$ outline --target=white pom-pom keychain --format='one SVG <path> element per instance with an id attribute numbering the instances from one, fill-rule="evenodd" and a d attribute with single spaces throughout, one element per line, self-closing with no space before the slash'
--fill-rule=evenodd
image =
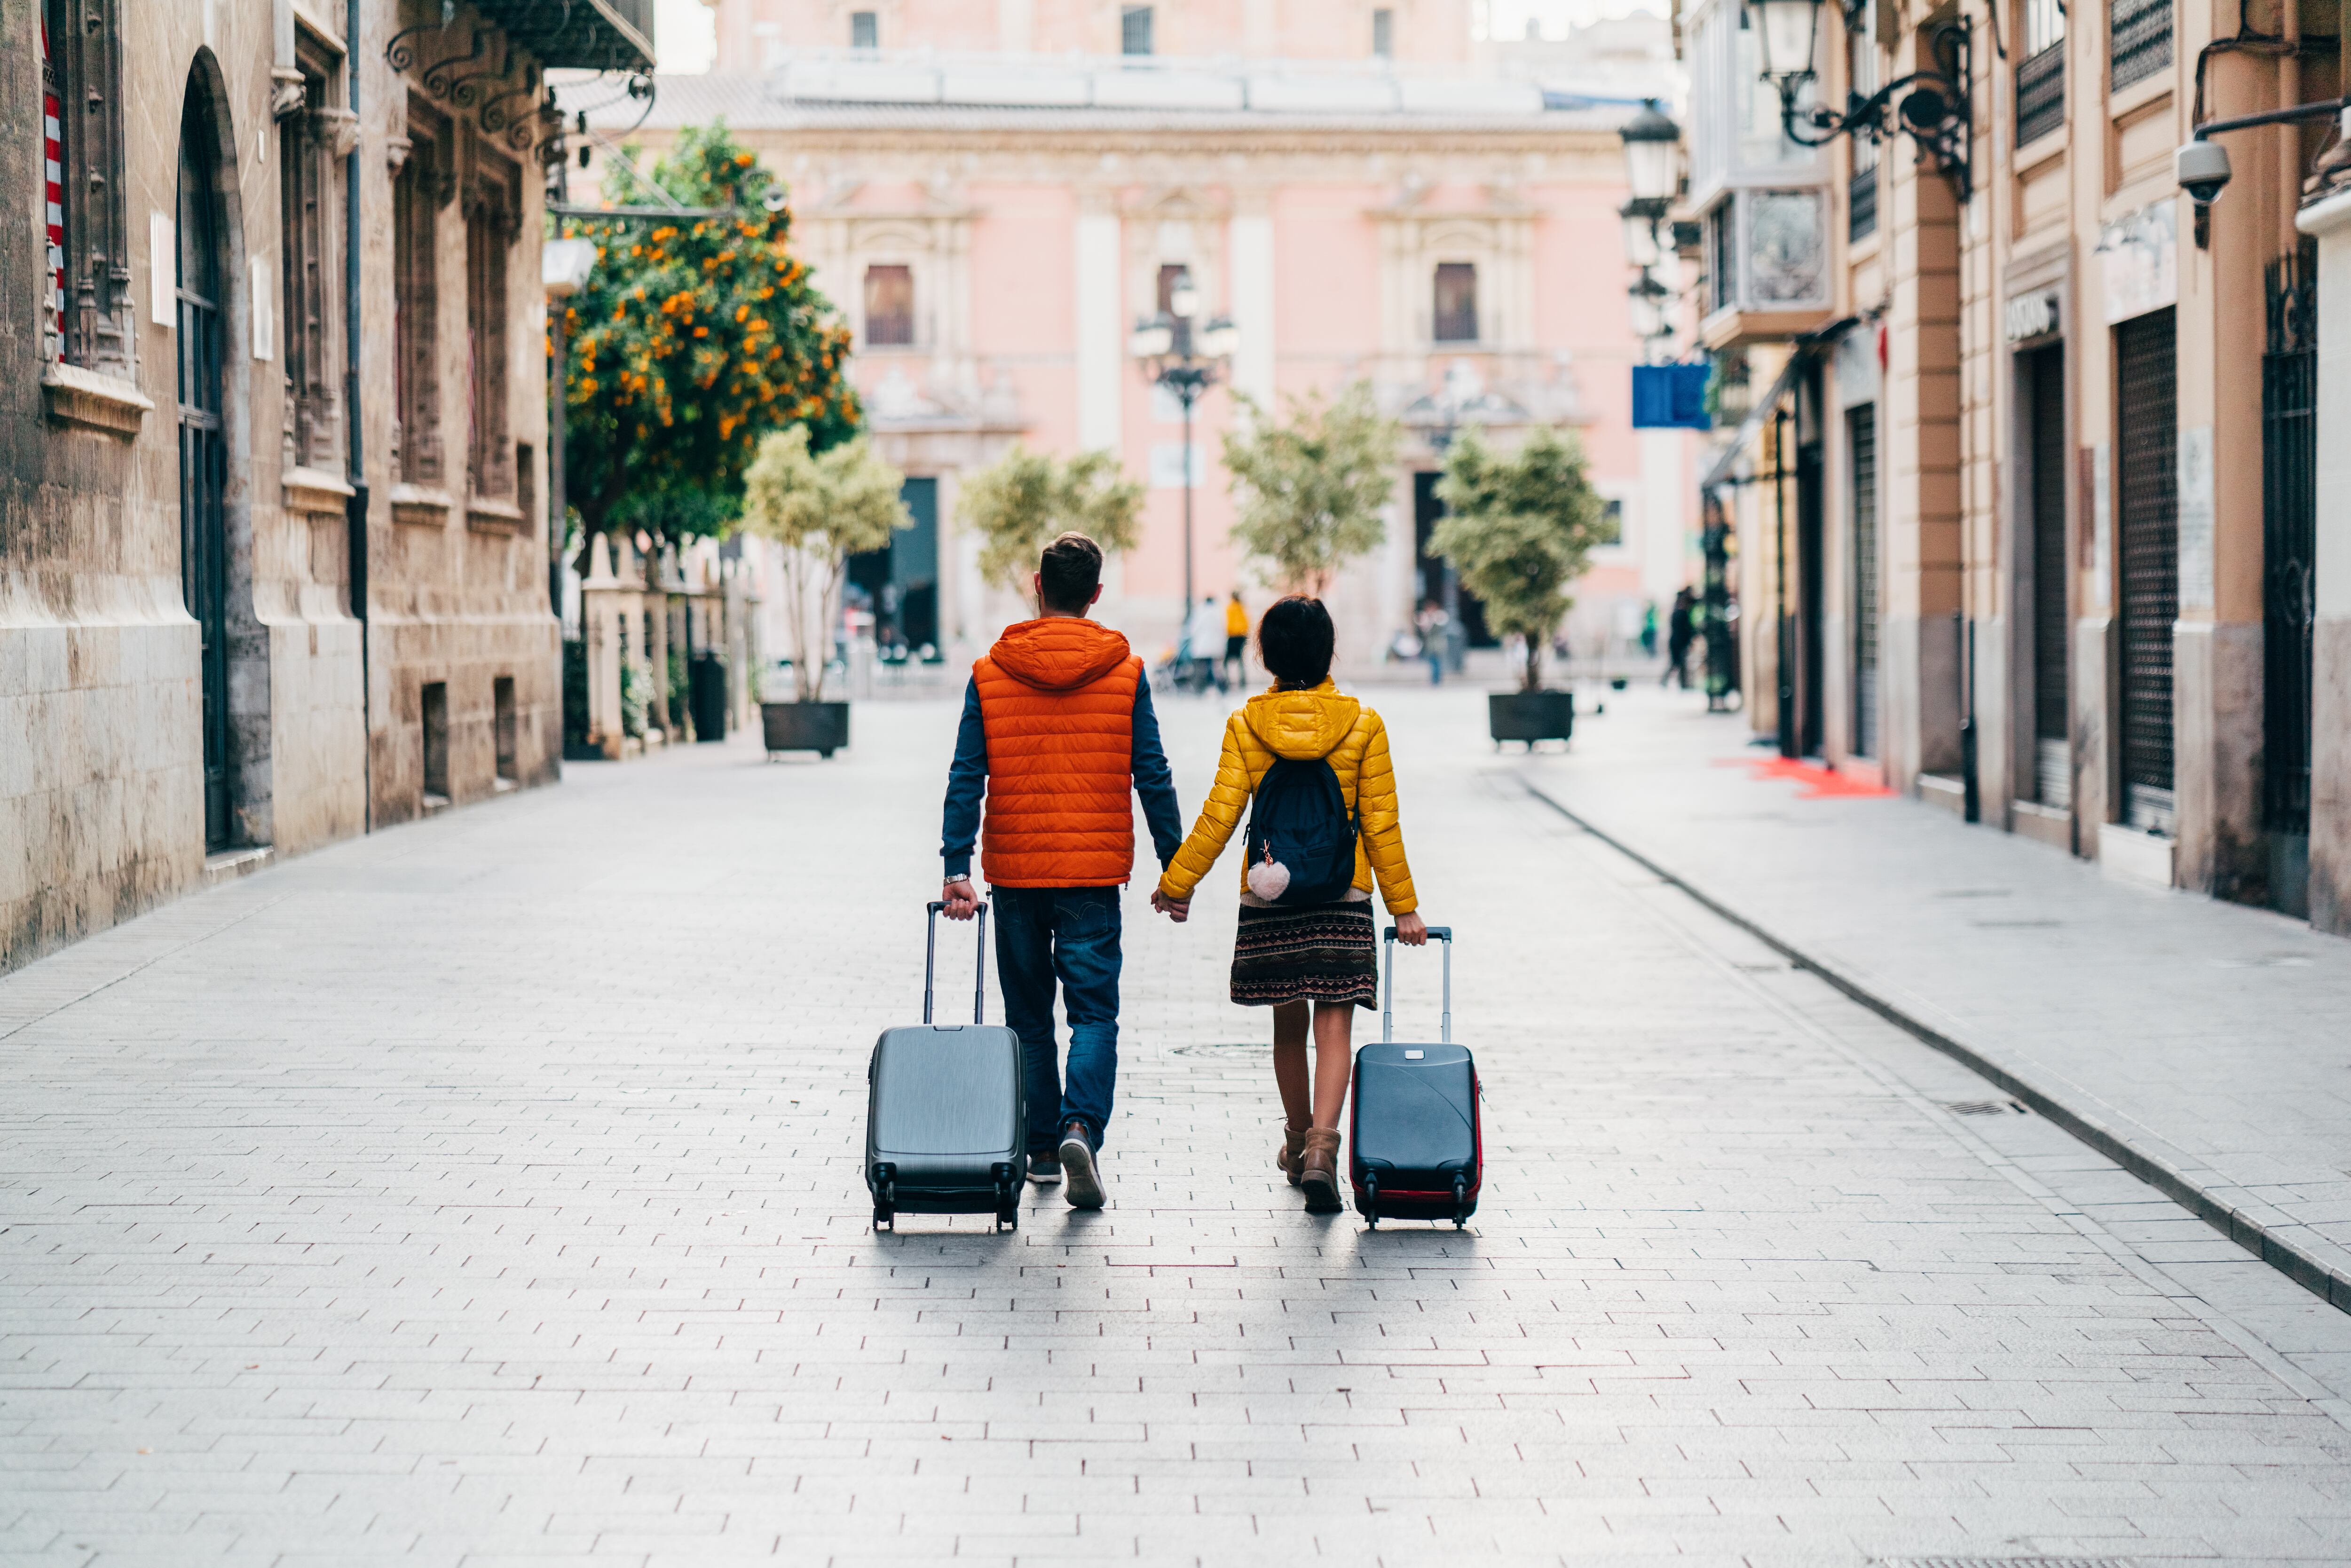
<path id="1" fill-rule="evenodd" d="M 1253 894 L 1270 904 L 1278 902 L 1290 884 L 1290 874 L 1287 867 L 1273 860 L 1270 846 L 1264 850 L 1264 859 L 1249 867 L 1246 879 L 1248 886 Z"/>

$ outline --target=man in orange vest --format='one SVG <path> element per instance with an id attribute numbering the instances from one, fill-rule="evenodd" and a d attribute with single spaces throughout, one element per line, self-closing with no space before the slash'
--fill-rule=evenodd
<path id="1" fill-rule="evenodd" d="M 1050 543 L 1032 579 L 1040 616 L 1008 628 L 973 668 L 948 779 L 943 832 L 946 912 L 954 919 L 971 919 L 978 900 L 968 870 L 976 835 L 998 919 L 998 961 L 1008 1023 L 1021 1039 L 1030 1180 L 1061 1180 L 1071 1207 L 1098 1209 L 1105 1200 L 1098 1159 L 1113 1105 L 1122 958 L 1120 889 L 1132 878 L 1134 846 L 1130 791 L 1138 796 L 1163 869 L 1182 842 L 1183 828 L 1141 661 L 1123 635 L 1087 618 L 1101 591 L 1102 550 L 1085 535 L 1069 531 Z M 1052 1013 L 1057 979 L 1071 1030 L 1064 1090 Z"/>

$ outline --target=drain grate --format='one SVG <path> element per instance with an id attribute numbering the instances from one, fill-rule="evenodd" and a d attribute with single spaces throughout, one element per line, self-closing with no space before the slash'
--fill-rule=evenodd
<path id="1" fill-rule="evenodd" d="M 1264 1040 L 1227 1042 L 1199 1042 L 1178 1045 L 1170 1048 L 1171 1053 L 1190 1056 L 1222 1056 L 1249 1051 L 1270 1052 L 1270 1042 Z"/>
<path id="2" fill-rule="evenodd" d="M 1957 1114 L 1974 1116 L 2028 1113 L 2025 1107 L 2012 1100 L 1945 1102 L 1945 1108 Z M 1900 1560 L 1905 1563 L 1927 1564 L 1931 1563 L 1994 1562 L 2026 1563 L 2089 1562 L 2104 1560 L 2040 1559 L 1995 1560 L 1991 1559 L 1957 1559 L 1940 1560 Z"/>

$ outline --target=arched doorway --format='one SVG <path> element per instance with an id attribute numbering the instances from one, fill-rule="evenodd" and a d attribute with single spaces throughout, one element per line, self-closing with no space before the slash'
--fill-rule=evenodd
<path id="1" fill-rule="evenodd" d="M 183 590 L 187 609 L 200 628 L 205 845 L 210 850 L 233 841 L 227 612 L 226 429 L 225 425 L 223 299 L 226 271 L 221 257 L 222 225 L 214 179 L 217 139 L 201 91 L 193 83 L 185 99 L 179 143 L 175 329 Z"/>

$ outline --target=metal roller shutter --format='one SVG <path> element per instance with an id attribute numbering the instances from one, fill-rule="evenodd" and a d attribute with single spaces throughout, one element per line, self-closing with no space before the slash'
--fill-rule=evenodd
<path id="1" fill-rule="evenodd" d="M 2121 727 L 2125 821 L 2135 827 L 2169 832 L 2174 799 L 2173 627 L 2178 612 L 2176 340 L 2174 311 L 2165 308 L 2116 327 L 2119 554 L 2121 573 Z"/>
<path id="2" fill-rule="evenodd" d="M 2065 350 L 2061 345 L 2039 349 L 2027 357 L 2026 374 L 2030 430 L 2032 542 L 2032 607 L 2036 793 L 2041 803 L 2062 810 L 2071 804 L 2068 574 L 2065 542 Z"/>
<path id="3" fill-rule="evenodd" d="M 1855 719 L 1853 749 L 1859 757 L 1878 757 L 1878 705 L 1880 558 L 1876 405 L 1864 403 L 1846 412 L 1851 469 L 1853 523 Z"/>

